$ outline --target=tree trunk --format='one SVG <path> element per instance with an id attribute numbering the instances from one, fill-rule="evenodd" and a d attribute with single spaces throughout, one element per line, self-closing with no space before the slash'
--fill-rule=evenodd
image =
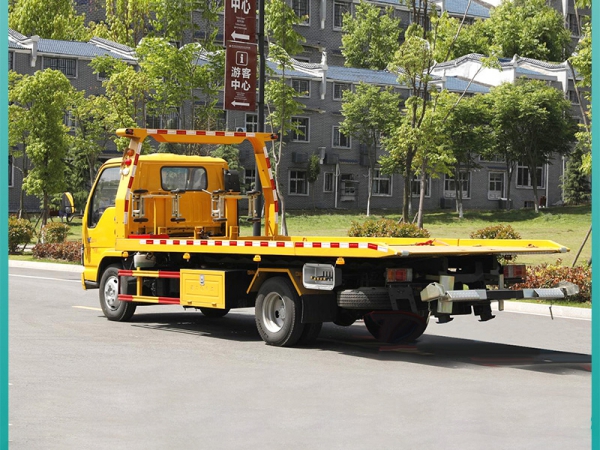
<path id="1" fill-rule="evenodd" d="M 369 167 L 368 172 L 368 188 L 367 209 L 366 214 L 368 218 L 370 215 L 370 206 L 372 194 L 372 171 L 371 167 Z"/>
<path id="2" fill-rule="evenodd" d="M 417 221 L 417 225 L 421 230 L 423 227 L 423 217 L 424 199 L 425 195 L 426 179 L 427 175 L 423 169 L 420 179 L 419 208 L 418 206 Z"/>

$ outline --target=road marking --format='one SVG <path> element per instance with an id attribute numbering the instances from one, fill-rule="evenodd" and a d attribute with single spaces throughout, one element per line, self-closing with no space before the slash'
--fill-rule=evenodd
<path id="1" fill-rule="evenodd" d="M 505 310 L 501 312 L 519 314 L 521 314 L 539 316 L 551 318 L 549 313 L 525 312 L 527 311 L 515 311 Z M 560 315 L 554 315 L 555 319 L 565 319 L 576 320 L 591 321 L 591 318 L 577 317 L 566 316 Z"/>
<path id="2" fill-rule="evenodd" d="M 12 277 L 18 277 L 27 278 L 40 279 L 49 280 L 60 281 L 64 281 L 75 282 L 81 284 L 81 280 L 72 280 L 61 278 L 42 277 L 36 276 L 19 275 L 15 274 L 8 274 Z"/>
<path id="3" fill-rule="evenodd" d="M 74 308 L 90 310 L 98 311 L 102 311 L 101 308 L 94 307 L 80 306 L 71 306 Z"/>

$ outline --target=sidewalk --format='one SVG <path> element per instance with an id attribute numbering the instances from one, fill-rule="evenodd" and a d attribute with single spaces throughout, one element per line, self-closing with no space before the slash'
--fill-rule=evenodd
<path id="1" fill-rule="evenodd" d="M 82 265 L 51 263 L 9 260 L 9 268 L 27 268 L 39 270 L 47 270 L 68 272 L 81 273 L 83 269 Z M 549 305 L 538 304 L 522 302 L 505 301 L 504 306 L 504 311 L 511 312 L 550 316 Z M 591 308 L 583 308 L 560 306 L 552 306 L 552 315 L 556 318 L 565 318 L 591 320 L 592 313 Z M 493 311 L 497 311 L 497 302 L 493 302 L 492 307 Z"/>

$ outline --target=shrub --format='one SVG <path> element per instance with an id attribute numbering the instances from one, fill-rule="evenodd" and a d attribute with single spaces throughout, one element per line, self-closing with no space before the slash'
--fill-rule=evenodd
<path id="1" fill-rule="evenodd" d="M 34 226 L 26 219 L 21 219 L 14 217 L 9 217 L 9 221 L 8 225 L 9 231 L 8 245 L 9 253 L 13 254 L 18 252 L 19 248 L 21 245 L 25 246 L 32 240 L 35 234 Z"/>
<path id="2" fill-rule="evenodd" d="M 49 223 L 43 227 L 41 232 L 43 243 L 61 243 L 66 241 L 70 228 L 67 224 L 61 223 Z"/>
<path id="3" fill-rule="evenodd" d="M 416 224 L 399 223 L 393 220 L 384 218 L 380 219 L 369 218 L 362 223 L 352 221 L 351 226 L 348 232 L 348 236 L 355 237 L 411 237 L 415 238 L 426 237 L 430 237 L 429 232 L 425 229 L 420 229 Z"/>
<path id="4" fill-rule="evenodd" d="M 511 225 L 505 224 L 501 224 L 497 225 L 491 226 L 485 228 L 479 229 L 471 234 L 470 237 L 474 239 L 521 239 L 521 235 L 513 229 Z"/>
<path id="5" fill-rule="evenodd" d="M 527 274 L 524 282 L 511 286 L 512 289 L 537 288 L 536 287 L 548 288 L 556 286 L 561 281 L 567 281 L 573 283 L 578 286 L 580 291 L 577 295 L 566 298 L 566 301 L 577 302 L 591 302 L 591 267 L 588 265 L 582 265 L 571 268 L 562 265 L 560 258 L 555 264 L 549 264 L 545 263 L 540 265 L 527 267 Z"/>
<path id="6" fill-rule="evenodd" d="M 54 243 L 40 243 L 35 245 L 32 250 L 33 257 L 39 259 L 51 259 L 62 260 L 72 262 L 79 262 L 81 257 L 81 243 L 77 241 L 68 241 L 70 242 Z"/>

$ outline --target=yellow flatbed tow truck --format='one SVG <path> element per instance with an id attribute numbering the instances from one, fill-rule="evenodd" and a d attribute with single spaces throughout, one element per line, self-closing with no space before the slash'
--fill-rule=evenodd
<path id="1" fill-rule="evenodd" d="M 524 265 L 502 265 L 498 259 L 521 254 L 564 253 L 569 249 L 549 240 L 496 240 L 421 238 L 298 237 L 279 235 L 278 213 L 279 205 L 266 145 L 277 137 L 267 133 L 157 129 L 119 129 L 117 135 L 131 139 L 122 157 L 109 160 L 101 168 L 91 191 L 83 216 L 83 265 L 82 282 L 84 289 L 99 288 L 100 303 L 104 314 L 110 321 L 130 320 L 139 304 L 167 304 L 198 309 L 207 317 L 219 318 L 235 308 L 254 307 L 257 330 L 266 343 L 278 346 L 308 345 L 318 337 L 323 321 L 347 327 L 361 318 L 372 335 L 381 341 L 397 343 L 414 341 L 424 332 L 432 315 L 442 324 L 451 321 L 454 315 L 473 314 L 483 321 L 492 320 L 491 302 L 497 302 L 501 311 L 504 300 L 530 298 L 560 299 L 575 292 L 572 286 L 540 289 L 509 290 L 505 285 L 523 280 L 526 269 Z M 242 193 L 238 174 L 228 168 L 227 162 L 218 158 L 160 153 L 141 155 L 142 143 L 148 137 L 166 143 L 200 145 L 238 145 L 245 141 L 252 145 L 263 190 Z M 261 194 L 264 201 L 264 228 L 261 236 L 240 236 L 240 220 L 261 221 L 256 200 Z M 247 215 L 239 216 L 239 201 L 247 201 Z"/>

